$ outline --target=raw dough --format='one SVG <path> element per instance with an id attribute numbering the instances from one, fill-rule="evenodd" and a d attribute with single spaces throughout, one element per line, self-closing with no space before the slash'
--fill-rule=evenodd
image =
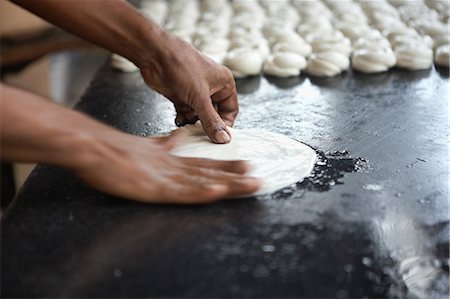
<path id="1" fill-rule="evenodd" d="M 345 70 L 349 68 L 350 61 L 348 57 L 338 52 L 319 52 L 311 55 L 306 70 L 310 74 L 315 76 L 324 77 L 329 77 L 334 76 L 340 73 Z"/>
<path id="2" fill-rule="evenodd" d="M 389 41 L 384 37 L 380 35 L 381 36 L 370 38 L 362 37 L 356 40 L 354 44 L 353 45 L 353 49 L 355 50 L 364 49 L 368 49 L 375 50 L 382 49 L 391 48 L 391 45 Z"/>
<path id="3" fill-rule="evenodd" d="M 279 42 L 281 43 L 277 43 L 272 46 L 272 52 L 290 52 L 295 53 L 302 56 L 307 57 L 311 54 L 312 50 L 311 46 L 310 45 L 306 43 L 300 44 L 295 44 L 287 42 Z"/>
<path id="4" fill-rule="evenodd" d="M 333 33 L 324 35 L 319 35 L 313 36 L 309 42 L 313 50 L 313 53 L 322 52 L 327 52 L 331 51 L 334 52 L 338 52 L 346 56 L 350 56 L 352 49 L 350 40 L 343 35 L 340 31 L 334 31 Z"/>
<path id="5" fill-rule="evenodd" d="M 407 44 L 401 45 L 395 48 L 395 53 L 397 60 L 397 66 L 411 70 L 422 70 L 427 69 L 431 67 L 433 63 L 433 51 L 428 47 L 422 44 L 414 43 Z"/>
<path id="6" fill-rule="evenodd" d="M 114 68 L 123 72 L 135 72 L 139 70 L 139 68 L 133 63 L 124 57 L 121 56 L 117 54 L 113 54 L 111 57 L 111 66 Z"/>
<path id="7" fill-rule="evenodd" d="M 352 68 L 361 72 L 368 73 L 373 73 L 382 72 L 387 70 L 392 67 L 396 64 L 396 57 L 391 48 L 387 48 L 383 49 L 361 49 L 354 52 L 352 56 Z"/>
<path id="8" fill-rule="evenodd" d="M 260 73 L 263 63 L 263 59 L 259 51 L 253 49 L 245 48 L 238 48 L 230 51 L 227 56 L 224 60 L 224 65 L 228 67 L 236 78 L 239 78 L 251 75 L 257 75 Z"/>
<path id="9" fill-rule="evenodd" d="M 263 71 L 265 74 L 279 77 L 283 77 L 296 76 L 300 74 L 301 70 L 306 67 L 306 61 L 304 57 L 300 55 L 290 52 L 279 52 L 269 56 L 264 66 Z"/>
<path id="10" fill-rule="evenodd" d="M 268 194 L 289 186 L 303 180 L 305 177 L 309 176 L 316 162 L 316 152 L 311 148 L 286 136 L 274 133 L 253 129 L 229 129 L 232 135 L 232 141 L 228 144 L 213 144 L 204 133 L 202 128 L 197 125 L 180 128 L 179 130 L 185 130 L 188 134 L 183 143 L 172 150 L 172 154 L 178 156 L 204 158 L 220 160 L 247 160 L 252 165 L 252 169 L 248 175 L 261 179 L 262 187 L 254 195 Z"/>

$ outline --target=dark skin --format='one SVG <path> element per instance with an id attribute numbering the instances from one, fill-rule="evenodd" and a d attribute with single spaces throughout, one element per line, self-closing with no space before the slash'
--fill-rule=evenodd
<path id="1" fill-rule="evenodd" d="M 2 85 L 1 90 L 1 118 L 0 122 L 2 159 L 17 161 L 48 163 L 65 167 L 72 170 L 81 178 L 93 187 L 111 194 L 144 202 L 197 204 L 253 193 L 259 188 L 259 181 L 244 175 L 250 167 L 243 161 L 216 161 L 205 159 L 181 158 L 170 155 L 169 151 L 183 137 L 177 134 L 162 138 L 146 138 L 129 135 L 118 131 L 77 112 L 63 108 L 32 94 Z M 181 125 L 200 119 L 205 131 L 214 143 L 228 143 L 231 137 L 226 127 L 232 125 L 238 112 L 237 94 L 234 80 L 228 69 L 213 62 L 188 44 L 172 36 L 144 17 L 126 2 L 121 0 L 73 1 L 47 0 L 15 0 L 14 2 L 49 21 L 81 37 L 126 57 L 135 63 L 140 69 L 145 82 L 173 102 L 177 111 L 176 122 Z"/>

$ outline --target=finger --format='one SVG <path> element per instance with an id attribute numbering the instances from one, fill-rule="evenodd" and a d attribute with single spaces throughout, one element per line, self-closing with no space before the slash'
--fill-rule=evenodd
<path id="1" fill-rule="evenodd" d="M 221 185 L 219 184 L 226 185 L 228 188 L 227 197 L 233 197 L 251 194 L 255 192 L 259 189 L 260 184 L 258 179 L 251 177 L 246 176 L 239 174 L 235 174 L 218 170 L 211 169 L 207 168 L 191 167 L 185 169 L 184 172 L 188 173 L 190 178 L 194 177 L 201 178 L 205 178 L 210 181 L 214 184 Z"/>
<path id="2" fill-rule="evenodd" d="M 228 161 L 196 158 L 180 158 L 185 165 L 193 167 L 208 168 L 221 171 L 239 174 L 243 174 L 248 172 L 251 169 L 250 164 L 245 161 L 239 160 Z"/>
<path id="3" fill-rule="evenodd" d="M 206 133 L 213 142 L 218 143 L 229 143 L 231 140 L 231 136 L 226 127 L 226 125 L 217 112 L 214 108 L 212 102 L 211 98 L 208 92 L 204 92 L 199 101 L 192 101 L 194 104 L 194 108 L 199 118 Z"/>
<path id="4" fill-rule="evenodd" d="M 235 84 L 233 80 L 232 83 L 227 84 L 223 89 L 219 91 L 212 95 L 212 99 L 217 108 L 218 113 L 226 124 L 231 127 L 236 119 L 239 109 L 237 94 Z"/>
<path id="5" fill-rule="evenodd" d="M 212 180 L 203 177 L 189 176 L 191 177 L 184 176 L 172 178 L 170 181 L 161 186 L 161 196 L 159 197 L 159 201 L 165 203 L 198 204 L 213 202 L 227 197 L 228 192 L 228 186 L 224 184 L 217 184 Z"/>

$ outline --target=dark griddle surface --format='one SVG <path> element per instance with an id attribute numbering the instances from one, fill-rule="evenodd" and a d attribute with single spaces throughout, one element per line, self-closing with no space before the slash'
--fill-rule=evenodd
<path id="1" fill-rule="evenodd" d="M 325 152 L 345 149 L 370 161 L 370 171 L 346 174 L 341 184 L 325 192 L 300 190 L 279 195 L 275 198 L 249 199 L 196 207 L 145 205 L 117 199 L 94 191 L 74 178 L 71 173 L 56 167 L 38 166 L 31 175 L 10 209 L 2 218 L 1 296 L 82 297 L 295 297 L 299 298 L 370 297 L 392 297 L 397 290 L 404 298 L 403 285 L 396 275 L 400 261 L 416 256 L 432 256 L 448 263 L 448 114 L 449 88 L 448 73 L 433 70 L 422 72 L 395 71 L 378 75 L 347 74 L 331 79 L 304 78 L 280 79 L 251 78 L 239 81 L 241 110 L 236 128 L 262 128 L 291 136 Z M 77 106 L 82 111 L 123 131 L 142 136 L 169 132 L 173 127 L 173 110 L 170 103 L 144 86 L 139 74 L 120 74 L 103 67 Z"/>

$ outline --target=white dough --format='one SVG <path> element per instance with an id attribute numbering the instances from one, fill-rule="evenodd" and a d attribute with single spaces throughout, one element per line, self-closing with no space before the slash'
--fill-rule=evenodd
<path id="1" fill-rule="evenodd" d="M 111 57 L 111 66 L 114 68 L 123 72 L 135 72 L 139 71 L 139 69 L 135 64 L 124 57 L 121 56 L 117 54 L 113 54 Z"/>
<path id="2" fill-rule="evenodd" d="M 397 59 L 397 66 L 411 70 L 422 70 L 427 69 L 431 67 L 433 63 L 433 51 L 428 47 L 422 44 L 413 43 L 409 44 L 406 44 L 396 47 L 394 51 Z"/>
<path id="3" fill-rule="evenodd" d="M 392 67 L 396 64 L 396 58 L 394 53 L 389 47 L 384 49 L 361 49 L 354 52 L 352 56 L 352 68 L 359 71 L 366 73 L 373 73 L 382 72 L 387 70 Z"/>
<path id="4" fill-rule="evenodd" d="M 184 140 L 181 145 L 176 146 L 171 152 L 175 156 L 205 158 L 219 160 L 246 160 L 251 164 L 252 168 L 248 175 L 255 177 L 261 180 L 262 186 L 254 195 L 270 194 L 301 181 L 306 177 L 310 175 L 316 162 L 316 152 L 311 148 L 286 136 L 274 133 L 253 129 L 229 129 L 232 136 L 231 142 L 227 144 L 213 144 L 204 133 L 202 128 L 197 125 L 193 126 L 188 126 L 178 129 L 186 131 L 188 135 Z"/>
<path id="5" fill-rule="evenodd" d="M 265 74 L 279 77 L 283 77 L 296 76 L 300 74 L 301 70 L 306 67 L 306 59 L 302 56 L 291 52 L 280 52 L 269 56 L 264 66 L 263 71 Z"/>
<path id="6" fill-rule="evenodd" d="M 310 74 L 315 76 L 324 77 L 329 77 L 334 76 L 349 68 L 350 62 L 348 57 L 338 52 L 321 52 L 319 53 L 315 53 L 310 56 L 306 70 Z"/>
<path id="7" fill-rule="evenodd" d="M 355 41 L 353 48 L 354 50 L 363 49 L 374 49 L 372 50 L 390 48 L 391 46 L 388 40 L 384 37 L 380 35 L 379 37 L 370 38 L 362 37 Z"/>
<path id="8" fill-rule="evenodd" d="M 438 65 L 442 66 L 449 67 L 450 62 L 449 59 L 450 45 L 448 44 L 444 45 L 443 45 L 437 48 L 435 54 L 435 63 Z"/>
<path id="9" fill-rule="evenodd" d="M 328 52 L 332 51 L 334 52 L 338 52 L 346 56 L 350 56 L 352 49 L 350 40 L 343 35 L 340 31 L 335 31 L 332 33 L 323 35 L 323 34 L 312 36 L 309 41 L 314 53 L 317 52 Z"/>
<path id="10" fill-rule="evenodd" d="M 228 67 L 236 78 L 239 78 L 251 75 L 258 75 L 261 71 L 263 63 L 263 58 L 259 51 L 253 49 L 247 48 L 238 48 L 230 51 L 224 60 L 223 64 Z"/>
<path id="11" fill-rule="evenodd" d="M 297 44 L 286 42 L 279 42 L 281 43 L 277 43 L 272 46 L 272 52 L 290 52 L 295 53 L 302 56 L 307 57 L 312 53 L 312 49 L 310 45 L 306 43 L 295 43 Z"/>

